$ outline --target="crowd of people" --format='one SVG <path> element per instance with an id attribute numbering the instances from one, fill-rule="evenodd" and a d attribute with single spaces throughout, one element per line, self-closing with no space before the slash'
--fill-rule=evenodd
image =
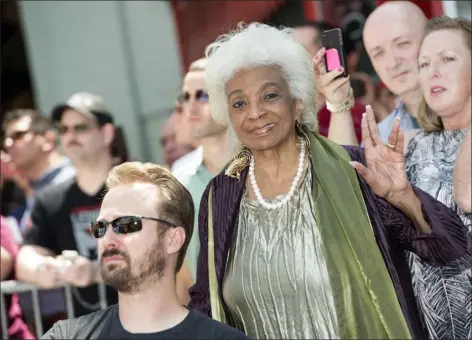
<path id="1" fill-rule="evenodd" d="M 30 108 L 10 111 L 3 122 L 2 182 L 10 180 L 22 191 L 25 200 L 1 220 L 1 280 L 16 279 L 39 286 L 44 339 L 472 339 L 472 214 L 471 167 L 472 29 L 470 20 L 443 16 L 427 20 L 420 8 L 408 1 L 383 3 L 370 14 L 363 28 L 363 45 L 382 84 L 377 90 L 366 74 L 335 69 L 327 71 L 321 33 L 331 27 L 326 23 L 303 22 L 292 28 L 278 28 L 260 23 L 239 26 L 206 46 L 204 57 L 193 62 L 186 73 L 173 110 L 160 135 L 166 166 L 114 158 L 115 120 L 104 99 L 88 92 L 75 93 L 45 116 Z M 10 339 L 33 339 L 33 310 L 30 294 L 7 296 Z M 71 285 L 75 318 L 67 319 L 62 283 Z M 105 282 L 108 308 L 100 309 L 98 284 Z"/>

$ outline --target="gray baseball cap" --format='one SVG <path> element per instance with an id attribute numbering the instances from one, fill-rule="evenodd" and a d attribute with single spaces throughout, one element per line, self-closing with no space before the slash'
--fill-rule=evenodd
<path id="1" fill-rule="evenodd" d="M 85 92 L 80 92 L 74 94 L 68 99 L 66 103 L 62 103 L 53 108 L 51 115 L 52 121 L 60 121 L 61 117 L 65 110 L 70 109 L 77 111 L 87 117 L 96 119 L 98 123 L 102 124 L 109 123 L 113 123 L 113 117 L 110 110 L 103 99 L 97 95 Z"/>

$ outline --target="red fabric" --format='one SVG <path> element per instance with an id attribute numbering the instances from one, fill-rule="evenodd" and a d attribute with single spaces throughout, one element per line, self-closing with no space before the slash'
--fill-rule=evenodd
<path id="1" fill-rule="evenodd" d="M 213 41 L 220 35 L 236 28 L 236 24 L 241 21 L 248 23 L 255 21 L 263 21 L 278 8 L 284 4 L 285 0 L 245 1 L 182 1 L 174 0 L 169 3 L 171 3 L 176 29 L 179 39 L 180 49 L 182 60 L 183 69 L 185 74 L 189 64 L 199 58 L 204 57 L 204 50 L 207 45 Z"/>
<path id="2" fill-rule="evenodd" d="M 351 110 L 351 112 L 355 133 L 359 143 L 360 144 L 362 138 L 361 125 L 362 115 L 365 111 L 365 106 L 356 102 Z M 331 116 L 331 112 L 325 106 L 318 112 L 319 132 L 320 134 L 326 137 L 328 136 Z"/>
<path id="3" fill-rule="evenodd" d="M 15 294 L 10 296 L 5 296 L 9 319 L 8 335 L 10 339 L 35 339 L 29 330 L 25 322 L 23 321 L 21 308 L 19 302 L 18 295 Z M 19 249 L 18 245 L 14 239 L 4 217 L 0 215 L 0 236 L 1 246 L 11 254 L 14 260 L 15 259 Z M 15 279 L 14 272 L 13 272 L 9 279 Z"/>

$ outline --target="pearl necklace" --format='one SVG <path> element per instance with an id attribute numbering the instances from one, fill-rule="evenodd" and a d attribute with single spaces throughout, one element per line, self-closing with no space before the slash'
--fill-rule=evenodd
<path id="1" fill-rule="evenodd" d="M 255 161 L 253 155 L 251 158 L 249 168 L 249 172 L 250 182 L 253 189 L 256 197 L 258 201 L 262 207 L 268 210 L 272 210 L 281 208 L 285 203 L 289 202 L 294 193 L 302 175 L 303 171 L 303 167 L 305 156 L 306 145 L 305 141 L 301 138 L 299 138 L 300 149 L 299 154 L 299 160 L 298 167 L 296 175 L 293 180 L 289 192 L 279 201 L 274 203 L 270 203 L 264 200 L 262 196 L 259 188 L 257 184 L 254 172 L 255 166 Z"/>

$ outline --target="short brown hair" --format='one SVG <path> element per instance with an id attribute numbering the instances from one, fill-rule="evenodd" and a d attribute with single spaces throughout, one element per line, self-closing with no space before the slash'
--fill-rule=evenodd
<path id="1" fill-rule="evenodd" d="M 156 209 L 160 212 L 161 218 L 173 223 L 184 228 L 186 234 L 185 241 L 179 253 L 176 269 L 177 273 L 182 266 L 189 243 L 193 233 L 194 223 L 194 207 L 192 197 L 188 191 L 168 170 L 161 166 L 152 163 L 130 162 L 126 162 L 122 164 L 114 167 L 110 172 L 106 182 L 106 185 L 108 189 L 118 185 L 137 183 L 149 183 L 158 187 L 161 200 Z"/>
<path id="2" fill-rule="evenodd" d="M 433 32 L 443 30 L 455 30 L 462 34 L 465 44 L 472 53 L 472 28 L 470 20 L 463 18 L 451 18 L 447 16 L 439 16 L 441 17 L 436 17 L 429 20 L 426 25 L 424 35 L 421 44 L 422 45 L 426 37 Z M 417 115 L 418 122 L 421 128 L 426 132 L 443 131 L 443 124 L 440 117 L 430 109 L 423 96 Z"/>
<path id="3" fill-rule="evenodd" d="M 5 113 L 5 118 L 3 122 L 3 133 L 5 133 L 8 127 L 8 125 L 14 121 L 27 117 L 31 118 L 31 130 L 42 135 L 48 131 L 54 130 L 54 126 L 49 118 L 41 114 L 38 110 L 32 109 L 15 109 Z"/>

